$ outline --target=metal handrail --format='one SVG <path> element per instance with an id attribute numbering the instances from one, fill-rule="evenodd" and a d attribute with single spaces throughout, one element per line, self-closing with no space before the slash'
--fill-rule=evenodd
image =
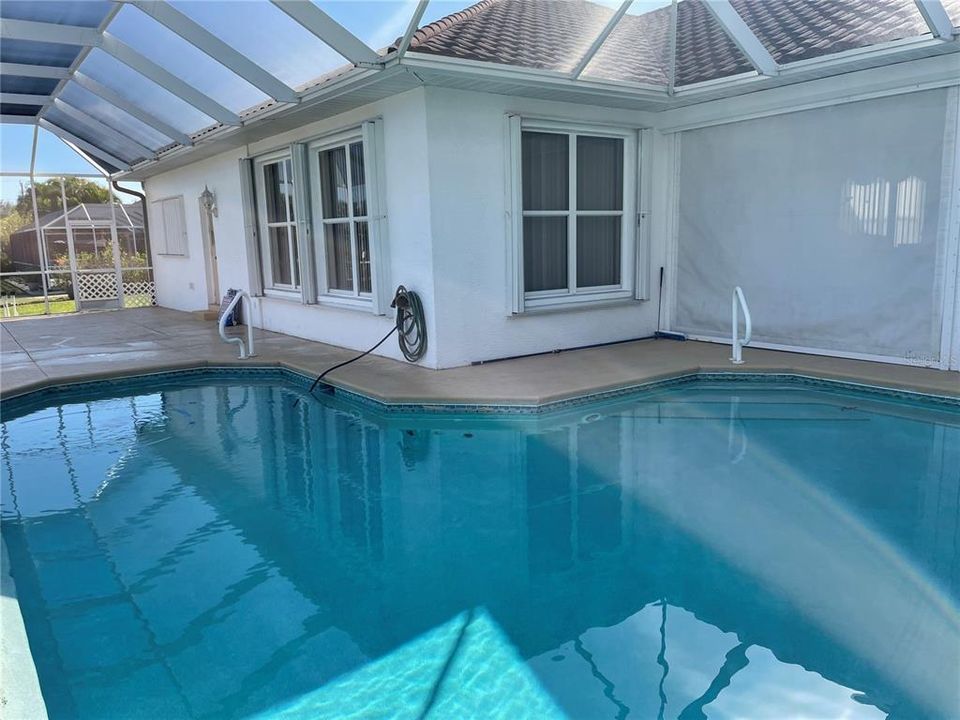
<path id="1" fill-rule="evenodd" d="M 738 286 L 733 290 L 732 303 L 732 338 L 733 354 L 730 361 L 734 364 L 743 364 L 742 353 L 742 347 L 749 344 L 752 334 L 752 321 L 749 309 L 746 302 L 741 288 Z M 739 323 L 738 310 L 742 309 L 744 318 L 745 332 L 742 341 L 738 336 L 738 327 Z"/>
<path id="2" fill-rule="evenodd" d="M 227 343 L 235 343 L 240 345 L 240 350 L 239 359 L 246 359 L 255 355 L 254 348 L 252 317 L 252 300 L 249 294 L 243 290 L 238 290 L 218 321 L 218 328 L 219 334 L 222 340 Z M 246 346 L 241 337 L 230 337 L 225 334 L 226 321 L 243 297 L 247 297 L 247 313 L 245 317 L 245 323 L 247 327 L 247 341 Z"/>

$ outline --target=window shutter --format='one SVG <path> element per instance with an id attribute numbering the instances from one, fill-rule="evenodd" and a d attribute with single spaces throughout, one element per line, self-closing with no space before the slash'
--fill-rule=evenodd
<path id="1" fill-rule="evenodd" d="M 314 247 L 309 199 L 310 195 L 307 146 L 303 143 L 295 143 L 290 146 L 293 185 L 294 189 L 294 209 L 296 216 L 297 240 L 297 249 L 300 265 L 301 293 L 303 304 L 316 304 L 318 294 L 316 281 Z"/>
<path id="2" fill-rule="evenodd" d="M 254 189 L 254 173 L 253 160 L 248 158 L 240 158 L 239 163 L 239 168 L 241 184 L 241 201 L 249 279 L 249 291 L 251 295 L 263 295 L 263 285 L 261 261 L 259 248 L 256 209 Z"/>
<path id="3" fill-rule="evenodd" d="M 187 247 L 185 229 L 183 201 L 182 196 L 165 200 L 163 210 L 167 249 L 170 255 L 186 256 Z"/>
<path id="4" fill-rule="evenodd" d="M 184 209 L 182 196 L 167 198 L 151 202 L 151 222 L 154 231 L 155 251 L 157 255 L 175 256 L 186 256 L 188 247 L 186 233 Z"/>
<path id="5" fill-rule="evenodd" d="M 652 203 L 651 194 L 653 147 L 653 129 L 642 129 L 639 134 L 637 166 L 637 189 L 636 248 L 636 267 L 635 300 L 650 300 L 650 283 L 651 265 L 650 261 L 651 245 L 651 211 Z"/>
<path id="6" fill-rule="evenodd" d="M 150 223 L 153 243 L 152 246 L 156 255 L 164 255 L 168 254 L 167 243 L 167 235 L 164 225 L 163 200 L 158 200 L 150 202 Z"/>
<path id="7" fill-rule="evenodd" d="M 507 276 L 507 306 L 510 314 L 518 314 L 524 311 L 523 268 L 522 212 L 521 143 L 521 117 L 516 115 L 506 115 L 505 120 L 505 222 Z"/>
<path id="8" fill-rule="evenodd" d="M 390 286 L 388 229 L 385 194 L 385 171 L 383 153 L 383 124 L 381 118 L 363 122 L 361 128 L 364 152 L 365 175 L 367 186 L 367 194 L 371 259 L 372 289 L 372 300 L 374 312 L 380 315 L 386 315 L 392 298 L 392 290 Z"/>

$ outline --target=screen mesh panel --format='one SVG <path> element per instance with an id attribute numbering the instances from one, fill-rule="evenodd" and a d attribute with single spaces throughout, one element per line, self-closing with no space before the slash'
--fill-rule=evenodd
<path id="1" fill-rule="evenodd" d="M 753 315 L 754 340 L 793 346 L 935 361 L 939 354 L 946 213 L 941 208 L 943 157 L 953 149 L 952 139 L 944 142 L 949 90 L 934 90 L 683 132 L 681 154 L 677 288 L 674 329 L 696 335 L 729 338 L 731 293 L 735 285 L 742 286 Z"/>

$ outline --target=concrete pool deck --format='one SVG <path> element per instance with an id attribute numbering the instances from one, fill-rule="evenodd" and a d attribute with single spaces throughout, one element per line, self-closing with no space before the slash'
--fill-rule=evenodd
<path id="1" fill-rule="evenodd" d="M 960 397 L 960 374 L 933 369 L 751 348 L 744 348 L 744 364 L 736 367 L 729 362 L 729 346 L 694 341 L 642 340 L 614 345 L 535 356 L 437 371 L 377 356 L 366 357 L 326 377 L 331 384 L 388 403 L 442 403 L 536 405 L 698 372 L 743 372 L 788 373 L 940 395 Z M 162 308 L 145 308 L 14 320 L 0 323 L 0 396 L 9 397 L 48 386 L 84 380 L 190 368 L 237 366 L 284 367 L 311 376 L 359 352 L 256 329 L 256 358 L 239 361 L 236 346 L 221 342 L 214 322 L 202 320 L 191 314 Z"/>

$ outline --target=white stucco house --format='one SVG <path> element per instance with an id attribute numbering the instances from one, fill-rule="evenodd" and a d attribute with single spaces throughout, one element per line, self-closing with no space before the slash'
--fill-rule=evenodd
<path id="1" fill-rule="evenodd" d="M 142 180 L 146 193 L 158 304 L 185 311 L 204 310 L 232 287 L 253 294 L 252 323 L 257 327 L 355 349 L 371 346 L 393 323 L 389 302 L 398 283 L 420 293 L 431 340 L 422 364 L 435 368 L 649 336 L 659 330 L 730 342 L 730 292 L 740 285 L 753 314 L 754 345 L 960 370 L 958 283 L 960 60 L 960 3 L 899 0 L 712 2 L 689 0 L 641 14 L 584 1 L 484 0 L 418 29 L 377 54 L 376 63 L 358 61 L 298 89 L 296 102 L 268 101 L 240 114 L 240 124 L 216 123 L 145 158 L 128 158 L 126 178 Z M 212 208 L 198 200 L 207 188 L 216 197 Z M 375 352 L 400 358 L 393 342 Z"/>

